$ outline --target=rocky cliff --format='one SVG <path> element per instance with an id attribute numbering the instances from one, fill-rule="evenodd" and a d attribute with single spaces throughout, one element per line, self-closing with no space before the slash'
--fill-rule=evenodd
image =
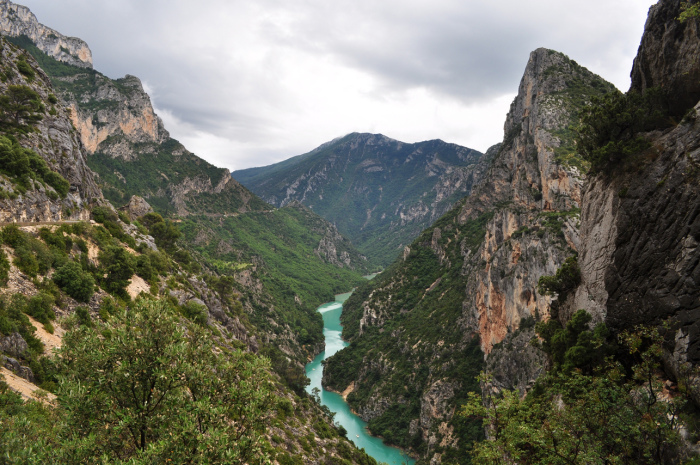
<path id="1" fill-rule="evenodd" d="M 352 405 L 369 423 L 372 430 L 418 452 L 433 464 L 450 458 L 465 445 L 465 429 L 452 421 L 452 414 L 473 384 L 470 373 L 480 371 L 486 353 L 486 368 L 494 372 L 493 388 L 526 388 L 544 368 L 545 357 L 529 345 L 535 320 L 550 317 L 552 298 L 536 293 L 538 277 L 554 273 L 579 247 L 579 212 L 585 163 L 573 151 L 572 125 L 576 124 L 579 110 L 593 97 L 612 90 L 612 86 L 562 54 L 540 48 L 531 54 L 516 97 L 505 122 L 503 143 L 489 151 L 490 165 L 482 180 L 468 196 L 405 249 L 403 256 L 369 285 L 359 289 L 346 305 L 343 321 L 351 346 L 329 360 L 323 382 L 340 391 L 354 380 L 356 390 L 348 397 Z M 387 430 L 385 424 L 400 417 L 405 429 Z M 396 389 L 400 379 L 405 379 L 405 389 Z"/>
<path id="2" fill-rule="evenodd" d="M 640 92 L 652 87 L 670 90 L 666 100 L 672 115 L 686 115 L 672 128 L 645 133 L 649 148 L 590 178 L 584 190 L 581 229 L 580 261 L 583 281 L 569 305 L 570 309 L 584 308 L 618 332 L 640 324 L 670 324 L 667 334 L 667 375 L 676 379 L 700 363 L 700 215 L 700 120 L 698 115 L 700 95 L 700 65 L 697 58 L 700 49 L 699 20 L 692 19 L 684 23 L 678 21 L 680 1 L 662 0 L 651 8 L 640 47 L 632 72 L 632 91 Z M 696 385 L 695 400 L 700 403 L 700 391 Z"/>
<path id="3" fill-rule="evenodd" d="M 22 147 L 29 148 L 43 159 L 50 169 L 58 173 L 69 182 L 69 187 L 63 199 L 49 184 L 33 182 L 30 189 L 19 189 L 6 176 L 3 182 L 3 189 L 6 193 L 0 201 L 0 222 L 17 221 L 57 221 L 67 219 L 87 219 L 90 215 L 83 207 L 90 203 L 102 201 L 102 194 L 97 185 L 94 174 L 87 164 L 86 155 L 79 138 L 72 127 L 69 115 L 57 100 L 50 80 L 30 55 L 4 39 L 0 39 L 3 80 L 0 84 L 0 94 L 18 103 L 33 106 L 30 124 L 6 128 Z M 5 119 L 3 126 L 11 123 Z M 7 118 L 8 113 L 3 113 L 3 117 Z"/>
<path id="4" fill-rule="evenodd" d="M 26 7 L 12 3 L 8 0 L 0 0 L 0 34 L 15 37 L 25 36 L 32 40 L 43 52 L 59 61 L 80 67 L 92 68 L 92 55 L 88 46 L 83 40 L 73 37 L 67 37 L 54 30 L 39 23 L 34 14 Z"/>
<path id="5" fill-rule="evenodd" d="M 484 172 L 487 165 L 482 159 L 482 154 L 474 150 L 437 140 L 411 144 L 400 142 L 378 134 L 351 134 L 322 145 L 313 151 L 271 166 L 237 171 L 232 175 L 265 200 L 277 206 L 282 206 L 295 201 L 302 203 L 333 223 L 373 262 L 385 267 L 424 229 L 452 207 L 454 203 L 468 193 Z"/>

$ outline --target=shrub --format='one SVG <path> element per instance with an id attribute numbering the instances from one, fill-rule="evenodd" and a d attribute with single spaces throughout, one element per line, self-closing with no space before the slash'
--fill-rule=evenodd
<path id="1" fill-rule="evenodd" d="M 69 261 L 55 271 L 53 277 L 53 281 L 67 294 L 71 297 L 81 302 L 88 302 L 94 293 L 94 279 L 91 274 L 83 270 L 81 266 L 77 262 Z"/>
<path id="2" fill-rule="evenodd" d="M 4 251 L 4 250 L 0 249 L 0 286 L 4 287 L 8 284 L 9 276 L 10 264 Z"/>
<path id="3" fill-rule="evenodd" d="M 26 312 L 39 322 L 46 324 L 55 319 L 55 314 L 53 308 L 55 302 L 53 296 L 44 292 L 40 292 L 29 299 L 26 308 Z"/>
<path id="4" fill-rule="evenodd" d="M 563 265 L 559 268 L 554 276 L 541 276 L 538 281 L 537 291 L 542 295 L 548 295 L 557 294 L 560 300 L 564 300 L 568 292 L 574 289 L 581 282 L 581 274 L 576 255 L 566 259 Z"/>
<path id="5" fill-rule="evenodd" d="M 189 319 L 194 322 L 200 325 L 206 325 L 208 317 L 208 311 L 206 306 L 202 305 L 190 300 L 181 307 L 182 314 Z"/>
<path id="6" fill-rule="evenodd" d="M 618 92 L 612 92 L 602 97 L 593 97 L 592 103 L 581 112 L 581 121 L 575 135 L 576 146 L 582 157 L 591 164 L 591 171 L 596 172 L 606 167 L 618 164 L 628 157 L 646 149 L 650 145 L 639 133 L 669 126 L 670 121 L 664 92 L 657 89 L 647 89 L 644 93 L 632 92 L 625 94 Z"/>

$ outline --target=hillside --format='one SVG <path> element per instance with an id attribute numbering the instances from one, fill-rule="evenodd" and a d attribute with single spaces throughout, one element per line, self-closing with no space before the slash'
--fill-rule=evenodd
<path id="1" fill-rule="evenodd" d="M 474 150 L 437 140 L 408 144 L 379 135 L 355 133 L 329 142 L 310 152 L 270 166 L 236 171 L 231 175 L 269 203 L 279 207 L 298 200 L 335 225 L 341 233 L 347 236 L 375 267 L 385 267 L 423 230 L 449 209 L 458 200 L 466 195 L 480 178 L 486 165 L 482 162 L 482 154 Z"/>
<path id="2" fill-rule="evenodd" d="M 214 240 L 214 248 L 195 257 L 207 270 L 236 277 L 238 292 L 247 296 L 245 309 L 266 329 L 257 335 L 270 344 L 268 355 L 284 364 L 292 363 L 298 372 L 307 358 L 321 350 L 321 317 L 314 311 L 318 305 L 333 298 L 333 294 L 351 289 L 368 270 L 366 259 L 330 224 L 311 212 L 301 215 L 287 215 L 280 213 L 232 179 L 228 170 L 216 167 L 188 151 L 168 134 L 137 77 L 130 76 L 114 81 L 91 68 L 70 65 L 46 55 L 26 35 L 7 39 L 27 49 L 47 71 L 57 96 L 69 109 L 68 114 L 84 148 L 86 162 L 95 172 L 105 198 L 117 206 L 124 205 L 135 195 L 145 198 L 155 211 L 166 217 L 187 218 L 174 224 L 183 227 L 184 246 L 192 252 L 202 251 L 203 236 L 208 244 Z M 258 238 L 244 241 L 229 239 L 251 234 L 236 227 L 266 232 L 275 231 L 275 238 L 286 238 L 278 243 Z M 283 267 L 276 267 L 271 258 L 273 250 L 288 259 Z M 271 314 L 280 316 L 279 325 L 273 331 L 267 320 Z M 239 268 L 245 264 L 255 264 L 251 269 Z M 281 317 L 276 309 L 285 309 Z"/>
<path id="3" fill-rule="evenodd" d="M 145 175 L 133 182 L 134 192 L 152 193 L 165 171 L 176 181 L 205 184 L 201 192 L 181 186 L 162 196 L 165 205 L 194 205 L 199 217 L 181 209 L 185 220 L 161 217 L 142 199 L 132 196 L 126 208 L 116 211 L 103 196 L 99 178 L 85 163 L 90 155 L 85 133 L 76 130 L 82 110 L 70 97 L 77 88 L 89 93 L 92 85 L 118 86 L 87 66 L 73 67 L 48 57 L 21 37 L 12 39 L 32 51 L 28 54 L 4 37 L 0 40 L 2 67 L 0 90 L 0 217 L 5 226 L 0 231 L 0 348 L 3 368 L 0 386 L 1 455 L 11 463 L 68 463 L 127 460 L 143 464 L 182 458 L 182 453 L 198 460 L 233 463 L 319 463 L 327 459 L 372 465 L 375 461 L 354 447 L 332 423 L 332 418 L 304 393 L 303 361 L 322 350 L 321 320 L 314 307 L 361 281 L 364 260 L 333 226 L 300 205 L 276 211 L 233 181 L 226 170 L 216 169 L 169 139 L 155 116 L 154 133 L 124 130 L 128 115 L 107 130 L 120 132 L 133 156 L 160 158 L 154 184 Z M 120 82 L 119 104 L 152 116 L 152 109 L 137 80 L 128 78 Z M 12 8 L 17 18 L 34 18 L 28 10 L 3 1 L 0 8 Z M 71 76 L 69 90 L 55 76 Z M 221 175 L 222 182 L 210 190 L 212 177 Z M 33 55 L 53 71 L 50 78 Z M 52 347 L 62 350 L 58 358 L 51 351 Z M 52 32 L 51 40 L 65 40 Z"/>

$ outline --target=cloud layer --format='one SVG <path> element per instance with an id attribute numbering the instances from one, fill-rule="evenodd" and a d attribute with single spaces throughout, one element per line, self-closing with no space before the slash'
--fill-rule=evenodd
<path id="1" fill-rule="evenodd" d="M 168 130 L 191 150 L 213 163 L 233 169 L 269 164 L 310 150 L 326 141 L 353 131 L 378 132 L 408 142 L 438 138 L 484 151 L 502 138 L 502 124 L 531 51 L 542 46 L 563 52 L 624 90 L 629 86 L 629 73 L 651 1 L 623 0 L 564 2 L 553 0 L 512 1 L 416 0 L 255 0 L 202 0 L 196 3 L 179 0 L 19 0 L 36 14 L 39 21 L 65 34 L 83 38 L 92 48 L 95 68 L 113 78 L 133 73 L 143 80 Z"/>

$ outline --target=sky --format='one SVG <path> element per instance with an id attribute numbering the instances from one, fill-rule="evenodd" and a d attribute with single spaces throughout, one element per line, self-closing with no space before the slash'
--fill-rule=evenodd
<path id="1" fill-rule="evenodd" d="M 629 75 L 642 33 L 651 0 L 526 0 L 197 0 L 17 0 L 34 12 L 40 22 L 64 34 L 84 39 L 91 48 L 95 69 L 114 79 L 129 74 L 140 77 L 170 135 L 210 163 L 233 170 L 267 165 L 310 151 L 321 144 L 352 132 L 380 133 L 405 142 L 439 139 L 482 151 L 503 139 L 503 124 L 531 52 L 540 46 L 557 50 L 626 91 L 630 84 Z"/>

